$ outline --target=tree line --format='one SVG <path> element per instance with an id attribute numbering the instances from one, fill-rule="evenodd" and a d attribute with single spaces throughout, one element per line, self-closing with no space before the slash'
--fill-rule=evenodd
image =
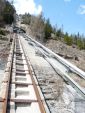
<path id="1" fill-rule="evenodd" d="M 79 34 L 79 31 L 78 34 L 73 34 L 69 35 L 66 31 L 66 33 L 63 32 L 62 28 L 53 27 L 51 24 L 50 19 L 45 19 L 45 18 L 42 13 L 40 15 L 36 16 L 30 15 L 29 13 L 27 14 L 21 15 L 22 17 L 22 23 L 25 24 L 29 25 L 33 35 L 38 39 L 43 41 L 47 41 L 47 40 L 52 38 L 52 39 L 56 40 L 60 40 L 67 44 L 67 45 L 72 46 L 76 45 L 79 49 L 85 49 L 85 38 L 84 36 Z M 11 24 L 15 21 L 15 17 L 16 11 L 13 5 L 14 4 L 12 4 L 7 0 L 0 0 L 0 26 L 2 26 L 6 24 Z"/>
<path id="2" fill-rule="evenodd" d="M 0 0 L 0 26 L 2 26 L 6 24 L 12 24 L 12 23 L 14 20 L 14 15 L 16 11 L 13 5 L 13 3 L 12 5 L 9 1 L 5 0 Z"/>
<path id="3" fill-rule="evenodd" d="M 69 35 L 66 31 L 66 33 L 63 32 L 62 28 L 53 27 L 51 24 L 50 19 L 45 19 L 42 14 L 42 12 L 40 15 L 36 16 L 30 15 L 29 13 L 27 14 L 22 15 L 22 24 L 26 24 L 29 25 L 31 30 L 32 30 L 32 34 L 34 34 L 34 36 L 41 40 L 48 41 L 46 40 L 53 38 L 51 39 L 63 41 L 64 43 L 70 46 L 76 46 L 80 49 L 85 49 L 85 38 L 84 36 L 79 34 L 79 31 L 78 34 L 73 34 Z"/>

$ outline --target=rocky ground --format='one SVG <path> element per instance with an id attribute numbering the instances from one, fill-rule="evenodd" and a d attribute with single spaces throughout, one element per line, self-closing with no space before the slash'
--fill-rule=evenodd
<path id="1" fill-rule="evenodd" d="M 55 40 L 51 40 L 53 39 L 49 40 L 44 44 L 47 48 L 49 48 L 50 49 L 57 54 L 58 54 L 66 59 L 77 66 L 78 67 L 84 71 L 85 71 L 85 50 L 80 50 L 75 46 L 76 47 L 69 46 L 65 44 L 62 42 Z"/>
<path id="2" fill-rule="evenodd" d="M 8 41 L 4 41 L 0 40 L 0 70 L 2 68 L 3 69 L 6 64 L 8 55 L 9 53 L 9 51 L 10 47 L 9 49 L 10 45 L 9 46 Z"/>
<path id="3" fill-rule="evenodd" d="M 7 40 L 3 39 L 3 35 L 2 38 L 0 36 L 0 87 L 1 89 L 2 79 L 3 81 L 3 76 L 5 68 L 7 62 L 8 54 L 9 56 L 10 45 L 8 40 L 9 36 L 6 36 L 4 37 L 8 39 L 5 39 Z"/>
<path id="4" fill-rule="evenodd" d="M 6 61 L 7 59 L 8 53 L 9 55 L 10 45 L 8 39 L 6 40 L 0 39 L 0 58 L 3 62 L 3 60 Z M 2 35 L 2 37 L 3 37 L 3 36 Z"/>

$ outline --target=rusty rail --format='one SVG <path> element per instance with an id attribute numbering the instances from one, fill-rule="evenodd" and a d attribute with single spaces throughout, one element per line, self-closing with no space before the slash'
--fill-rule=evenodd
<path id="1" fill-rule="evenodd" d="M 24 56 L 25 56 L 23 60 L 26 60 L 26 63 L 28 63 L 23 65 L 27 65 L 28 69 L 24 70 L 26 69 L 20 70 L 21 69 L 16 69 L 14 70 L 13 66 L 15 62 L 16 66 L 17 65 L 23 66 L 21 62 L 20 64 L 15 61 L 14 63 L 14 58 L 15 54 L 16 54 L 17 61 L 18 60 L 21 60 L 19 56 L 19 59 L 17 57 L 17 55 L 23 55 L 21 54 L 20 54 L 16 52 L 15 52 L 16 40 L 17 40 L 21 41 L 19 39 L 15 37 L 13 40 L 10 52 L 8 59 L 8 61 L 7 66 L 5 70 L 4 80 L 2 82 L 4 88 L 4 92 L 2 92 L 2 96 L 0 98 L 0 113 L 8 113 L 8 106 L 10 102 L 12 102 L 16 104 L 18 103 L 22 104 L 24 103 L 26 104 L 37 103 L 39 107 L 40 112 L 38 113 L 46 113 L 46 111 L 45 107 L 43 103 L 43 101 L 40 95 L 40 92 L 38 88 L 39 87 L 37 82 L 36 84 L 34 77 L 33 78 L 34 74 L 34 73 L 30 62 L 26 55 L 26 54 L 23 47 L 21 43 L 20 44 L 22 48 Z M 11 85 L 13 85 L 23 87 L 32 86 L 34 90 L 36 97 L 36 99 L 24 99 L 26 98 L 20 99 L 14 98 L 10 96 L 12 94 L 10 93 L 12 89 L 11 90 Z M 17 78 L 17 74 L 21 76 L 20 77 L 24 76 L 23 74 L 29 75 L 31 79 L 32 83 L 28 83 L 22 82 L 23 83 L 16 81 L 12 81 L 13 73 L 16 75 L 16 79 Z M 25 70 L 25 74 L 24 72 Z M 15 92 L 14 93 L 15 95 Z M 15 111 L 15 108 L 14 109 Z"/>
<path id="2" fill-rule="evenodd" d="M 29 59 L 27 57 L 24 50 L 23 45 L 22 48 L 26 59 L 29 71 L 29 73 L 31 77 L 33 85 L 36 95 L 39 105 L 41 112 L 42 113 L 46 113 L 46 111 L 41 98 L 36 84 L 33 76 L 34 73 Z M 22 46 L 22 43 L 21 44 Z"/>
<path id="3" fill-rule="evenodd" d="M 2 85 L 5 86 L 4 91 L 2 91 L 2 93 L 0 101 L 1 107 L 0 105 L 0 110 L 1 112 L 0 113 L 6 113 L 7 105 L 8 96 L 8 92 L 10 84 L 10 79 L 12 68 L 13 61 L 14 47 L 14 38 L 13 40 L 10 51 L 7 64 L 4 75 L 4 80 L 2 81 Z M 3 90 L 2 88 L 1 90 Z"/>

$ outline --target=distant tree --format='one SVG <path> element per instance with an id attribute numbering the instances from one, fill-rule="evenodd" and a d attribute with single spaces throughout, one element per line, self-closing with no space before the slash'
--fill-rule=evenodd
<path id="1" fill-rule="evenodd" d="M 45 33 L 44 32 L 45 25 L 44 22 L 43 14 L 41 13 L 40 15 L 36 16 L 31 16 L 31 21 L 30 25 L 31 27 L 32 35 L 35 35 L 33 36 L 37 38 L 35 39 L 42 40 L 43 41 Z"/>
<path id="2" fill-rule="evenodd" d="M 80 38 L 80 35 L 78 31 L 77 38 Z"/>
<path id="3" fill-rule="evenodd" d="M 60 37 L 61 35 L 61 29 L 58 29 L 56 32 L 56 36 Z"/>
<path id="4" fill-rule="evenodd" d="M 26 14 L 22 16 L 22 21 L 23 19 L 22 24 L 25 24 L 30 25 L 31 21 L 31 15 L 28 13 L 29 14 L 25 13 Z"/>
<path id="5" fill-rule="evenodd" d="M 45 34 L 45 39 L 49 39 L 51 36 L 51 34 L 53 31 L 51 24 L 49 19 L 47 19 L 45 23 L 45 30 L 44 28 Z"/>
<path id="6" fill-rule="evenodd" d="M 7 1 L 3 0 L 0 0 L 0 26 L 4 25 L 3 24 L 3 14 L 2 16 L 3 12 L 5 6 L 5 2 Z"/>
<path id="7" fill-rule="evenodd" d="M 0 0 L 0 15 L 1 15 L 5 6 L 5 0 Z"/>
<path id="8" fill-rule="evenodd" d="M 13 5 L 11 5 L 11 3 L 7 1 L 6 1 L 4 10 L 3 11 L 3 18 L 6 24 L 12 24 L 13 20 L 14 22 L 14 17 L 15 9 Z"/>
<path id="9" fill-rule="evenodd" d="M 74 44 L 77 45 L 77 42 L 78 38 L 76 34 L 74 37 Z"/>
<path id="10" fill-rule="evenodd" d="M 71 46 L 73 42 L 73 41 L 72 37 L 68 36 L 68 34 L 67 32 L 64 36 L 64 41 L 67 45 Z"/>
<path id="11" fill-rule="evenodd" d="M 53 31 L 54 34 L 56 34 L 56 27 L 54 26 L 52 31 Z"/>
<path id="12" fill-rule="evenodd" d="M 83 49 L 85 49 L 85 38 L 83 38 Z"/>
<path id="13" fill-rule="evenodd" d="M 61 40 L 62 37 L 63 39 L 63 33 L 61 29 L 62 28 L 59 29 L 56 31 L 56 35 L 57 39 Z"/>
<path id="14" fill-rule="evenodd" d="M 83 49 L 83 43 L 81 38 L 78 38 L 77 43 L 77 45 L 79 49 Z"/>

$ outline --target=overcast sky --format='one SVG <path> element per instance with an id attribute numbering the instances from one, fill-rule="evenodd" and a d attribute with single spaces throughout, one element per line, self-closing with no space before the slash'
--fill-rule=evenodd
<path id="1" fill-rule="evenodd" d="M 66 32 L 66 31 L 70 33 L 77 33 L 79 31 L 80 33 L 84 33 L 85 35 L 85 0 L 14 0 L 14 5 L 16 9 L 18 14 L 30 13 L 31 14 L 37 15 L 41 13 L 42 11 L 45 17 L 46 18 L 50 18 L 50 20 L 52 24 L 53 25 L 57 24 L 60 28 L 62 25 L 63 24 L 64 31 Z"/>

